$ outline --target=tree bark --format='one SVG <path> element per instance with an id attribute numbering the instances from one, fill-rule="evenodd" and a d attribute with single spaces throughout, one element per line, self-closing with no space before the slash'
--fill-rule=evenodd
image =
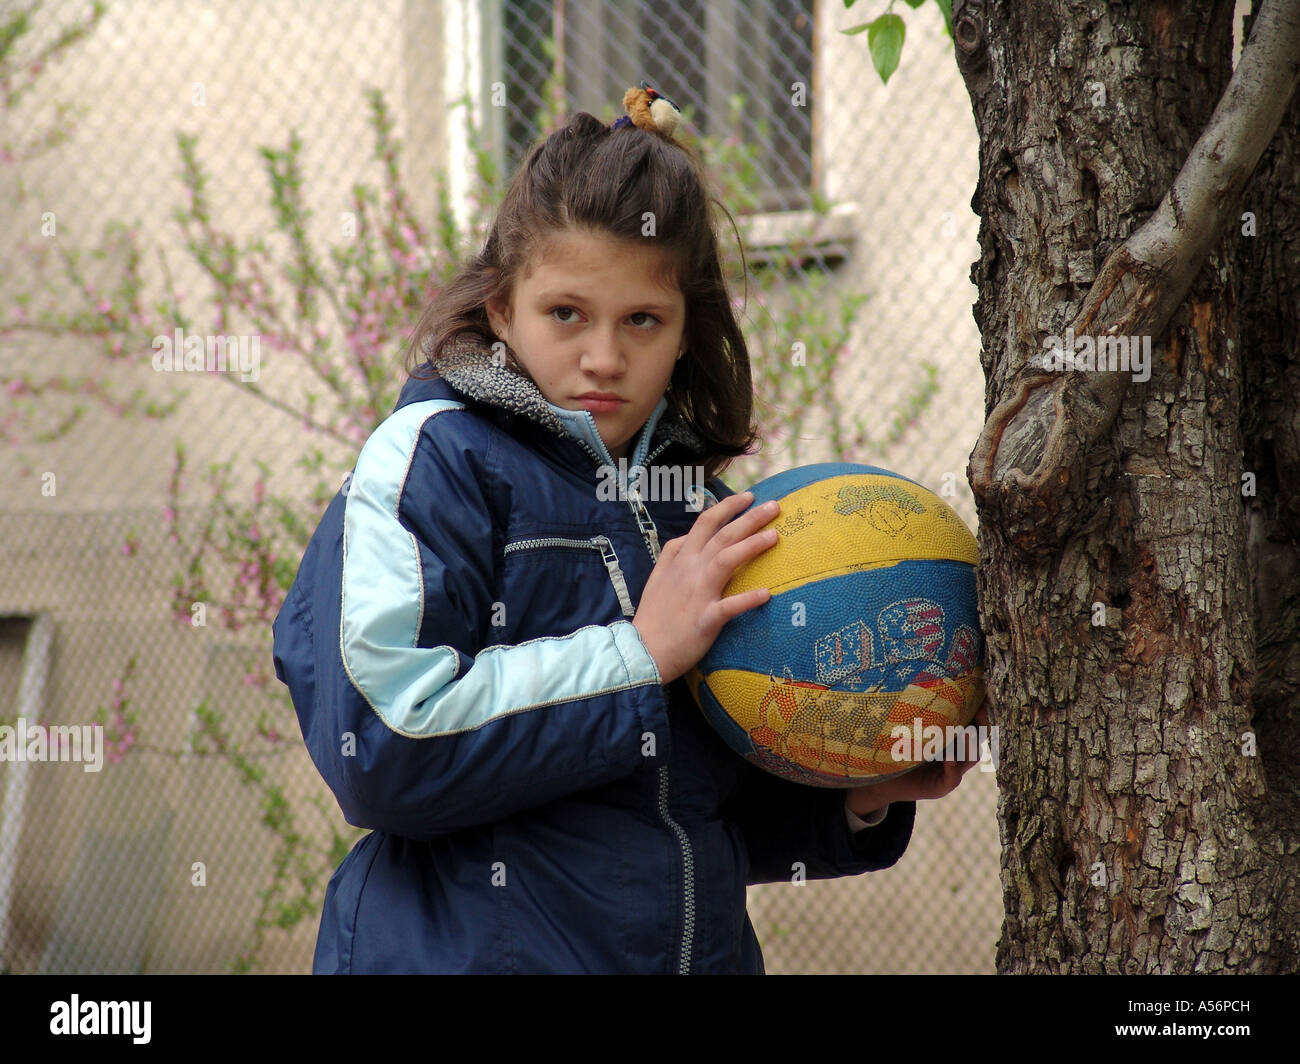
<path id="1" fill-rule="evenodd" d="M 980 490 L 981 609 L 988 650 L 988 686 L 1002 745 L 998 773 L 1005 921 L 996 961 L 1001 972 L 1111 973 L 1275 970 L 1283 953 L 1272 945 L 1279 869 L 1275 818 L 1251 724 L 1255 637 L 1242 484 L 1242 347 L 1235 339 L 1236 234 L 1216 243 L 1163 334 L 1152 336 L 1151 380 L 1124 384 L 1112 427 L 1068 457 L 1069 522 L 1051 524 L 1039 542 L 1006 513 L 1005 499 Z M 972 205 L 981 218 L 979 260 L 973 265 L 988 414 L 1009 400 L 1049 334 L 1061 335 L 1078 317 L 1110 254 L 1157 210 L 1231 78 L 1232 2 L 1099 5 L 1070 0 L 967 0 L 953 5 L 956 52 L 980 133 L 980 180 Z"/>
<path id="2" fill-rule="evenodd" d="M 1253 580 L 1257 642 L 1253 723 L 1268 790 L 1260 818 L 1272 839 L 1277 865 L 1270 900 L 1274 936 L 1269 959 L 1274 971 L 1300 970 L 1300 759 L 1295 755 L 1300 748 L 1300 96 L 1293 97 L 1279 134 L 1264 154 L 1243 199 L 1243 218 L 1233 237 L 1238 249 L 1240 300 L 1237 312 L 1245 381 L 1242 416 L 1246 471 L 1255 474 L 1254 494 L 1247 494 L 1248 561 Z"/>

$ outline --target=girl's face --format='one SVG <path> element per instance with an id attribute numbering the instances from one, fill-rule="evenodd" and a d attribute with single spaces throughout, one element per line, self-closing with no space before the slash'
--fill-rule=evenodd
<path id="1" fill-rule="evenodd" d="M 570 229 L 554 236 L 546 245 L 544 253 L 515 285 L 509 305 L 488 303 L 488 319 L 496 335 L 505 341 L 548 401 L 566 410 L 590 410 L 603 441 L 615 459 L 623 457 L 667 388 L 676 361 L 684 348 L 685 298 L 675 284 L 666 287 L 653 279 L 663 271 L 665 252 L 648 241 L 640 244 L 589 230 Z"/>

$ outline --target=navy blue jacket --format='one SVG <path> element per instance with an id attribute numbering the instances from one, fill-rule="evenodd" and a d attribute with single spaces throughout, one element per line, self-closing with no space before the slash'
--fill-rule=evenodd
<path id="1" fill-rule="evenodd" d="M 700 504 L 600 490 L 613 464 L 589 414 L 555 408 L 527 381 L 463 342 L 438 367 L 440 380 L 409 379 L 394 410 L 365 443 L 349 482 L 327 507 L 273 628 L 276 674 L 289 687 L 308 750 L 350 824 L 368 829 L 328 884 L 314 962 L 316 973 L 450 972 L 761 973 L 762 956 L 745 908 L 745 884 L 853 875 L 895 864 L 910 839 L 915 803 L 893 803 L 881 824 L 851 832 L 841 792 L 790 784 L 746 763 L 715 736 L 681 680 L 665 686 L 630 619 L 663 542 L 689 531 Z M 629 453 L 630 468 L 689 467 L 698 462 L 698 441 L 660 402 Z M 707 486 L 714 499 L 730 492 L 716 479 Z"/>

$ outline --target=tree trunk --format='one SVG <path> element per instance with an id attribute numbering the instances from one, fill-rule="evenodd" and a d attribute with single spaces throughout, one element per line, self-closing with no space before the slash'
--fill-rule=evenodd
<path id="1" fill-rule="evenodd" d="M 1246 471 L 1255 473 L 1254 495 L 1247 495 L 1248 557 L 1255 590 L 1255 618 L 1258 635 L 1252 722 L 1268 788 L 1268 800 L 1261 814 L 1262 830 L 1273 836 L 1278 868 L 1266 911 L 1275 933 L 1270 955 L 1271 970 L 1294 972 L 1300 967 L 1300 761 L 1295 754 L 1300 748 L 1300 230 L 1300 95 L 1293 97 L 1279 133 L 1269 145 L 1243 198 L 1244 217 L 1237 233 L 1240 301 L 1237 316 L 1245 380 L 1242 417 Z"/>
<path id="2" fill-rule="evenodd" d="M 1000 972 L 1114 973 L 1272 970 L 1278 864 L 1275 819 L 1250 723 L 1256 642 L 1242 488 L 1242 370 L 1234 308 L 1236 231 L 1213 250 L 1164 334 L 1151 337 L 1150 381 L 1128 385 L 1115 424 L 1086 455 L 1086 482 L 1067 485 L 1081 519 L 1062 543 L 1026 544 L 981 504 L 981 610 L 988 647 L 988 685 L 1002 747 L 998 773 L 1005 922 L 996 958 Z M 1076 318 L 1104 260 L 1159 204 L 1213 111 L 1231 75 L 1233 2 L 1092 4 L 1071 0 L 960 0 L 953 8 L 958 63 L 972 100 L 980 139 L 980 178 L 973 205 L 981 219 L 979 260 L 973 265 L 988 411 L 1006 397 L 1018 372 Z"/>

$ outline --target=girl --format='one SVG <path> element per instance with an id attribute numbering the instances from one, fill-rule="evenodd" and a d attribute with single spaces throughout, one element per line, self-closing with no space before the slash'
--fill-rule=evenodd
<path id="1" fill-rule="evenodd" d="M 744 514 L 751 495 L 732 495 L 715 475 L 752 444 L 752 389 L 746 345 L 732 313 L 699 163 L 654 122 L 665 106 L 652 91 L 628 90 L 626 118 L 611 128 L 582 113 L 536 148 L 511 183 L 483 251 L 443 290 L 415 328 L 411 351 L 422 351 L 394 411 L 362 448 L 349 486 L 327 508 L 273 629 L 277 676 L 289 686 L 309 752 L 351 824 L 371 829 L 340 865 L 327 889 L 313 969 L 317 972 L 763 972 L 760 949 L 745 909 L 746 883 L 855 874 L 895 864 L 910 839 L 916 799 L 951 791 L 965 765 L 927 766 L 894 781 L 846 792 L 794 786 L 747 764 L 716 738 L 679 678 L 702 657 L 728 619 L 767 600 L 766 589 L 723 598 L 732 571 L 775 543 L 776 502 Z M 683 490 L 644 492 L 645 483 Z"/>

